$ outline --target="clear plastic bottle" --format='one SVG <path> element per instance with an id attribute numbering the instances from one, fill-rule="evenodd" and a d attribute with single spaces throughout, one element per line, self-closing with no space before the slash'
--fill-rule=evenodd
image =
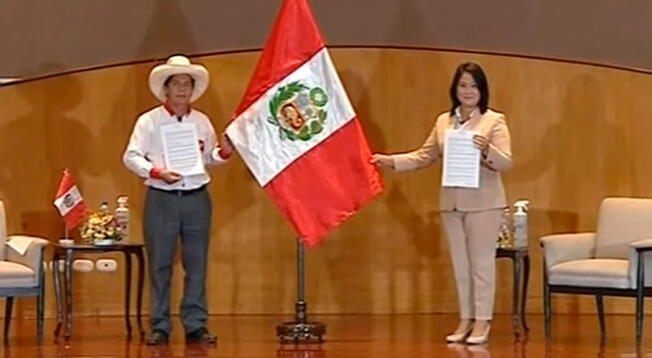
<path id="1" fill-rule="evenodd" d="M 503 248 L 512 246 L 512 238 L 511 231 L 510 227 L 511 227 L 510 217 L 511 215 L 509 207 L 506 207 L 503 212 L 498 237 L 498 247 Z"/>
<path id="2" fill-rule="evenodd" d="M 130 215 L 128 205 L 128 196 L 122 195 L 117 198 L 117 205 L 114 213 L 114 217 L 116 221 L 117 230 L 123 240 L 127 240 L 129 235 L 129 219 Z"/>
<path id="3" fill-rule="evenodd" d="M 513 215 L 514 227 L 514 246 L 518 248 L 523 248 L 528 246 L 528 210 L 529 200 L 518 200 L 514 205 L 515 211 Z"/>

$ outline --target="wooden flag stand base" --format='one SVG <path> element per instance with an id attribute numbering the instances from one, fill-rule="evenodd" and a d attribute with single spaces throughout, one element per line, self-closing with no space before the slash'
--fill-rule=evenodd
<path id="1" fill-rule="evenodd" d="M 304 253 L 304 243 L 299 239 L 297 239 L 297 263 L 298 285 L 298 297 L 295 306 L 295 320 L 291 322 L 284 322 L 275 328 L 281 344 L 290 343 L 323 343 L 322 336 L 326 334 L 326 328 L 325 324 L 318 322 L 309 322 L 307 316 L 307 303 L 305 300 L 305 273 L 304 266 L 305 262 Z"/>

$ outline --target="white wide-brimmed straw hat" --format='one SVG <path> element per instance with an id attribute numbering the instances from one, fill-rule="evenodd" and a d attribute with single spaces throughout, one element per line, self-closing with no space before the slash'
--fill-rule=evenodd
<path id="1" fill-rule="evenodd" d="M 152 92 L 162 103 L 167 100 L 164 89 L 164 82 L 171 76 L 181 74 L 189 74 L 194 80 L 194 86 L 190 101 L 193 102 L 201 96 L 206 90 L 208 86 L 209 80 L 208 72 L 204 66 L 196 64 L 191 64 L 190 60 L 186 57 L 181 55 L 176 55 L 168 58 L 165 64 L 158 65 L 151 70 L 149 77 L 149 85 Z"/>

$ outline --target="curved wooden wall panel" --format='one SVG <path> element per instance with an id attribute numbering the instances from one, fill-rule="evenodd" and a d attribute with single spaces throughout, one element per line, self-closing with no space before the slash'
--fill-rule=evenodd
<path id="1" fill-rule="evenodd" d="M 575 1 L 557 0 L 540 0 L 530 1 L 508 0 L 462 2 L 457 1 L 405 0 L 309 0 L 329 45 L 368 46 L 416 46 L 429 48 L 470 49 L 588 61 L 652 69 L 652 44 L 649 40 L 652 3 L 647 0 L 614 1 L 610 0 Z M 5 0 L 0 3 L 0 30 L 4 52 L 0 59 L 0 77 L 32 77 L 94 66 L 165 57 L 172 53 L 202 54 L 220 51 L 262 48 L 282 0 L 265 1 L 255 0 L 224 1 L 206 0 L 185 1 L 181 0 L 118 0 L 104 1 L 70 0 L 59 2 Z"/>
<path id="2" fill-rule="evenodd" d="M 417 50 L 354 48 L 332 50 L 332 55 L 374 150 L 392 152 L 409 150 L 422 144 L 437 114 L 449 107 L 447 92 L 453 69 L 462 61 L 477 61 L 486 69 L 490 82 L 492 107 L 505 112 L 511 129 L 515 167 L 504 177 L 510 201 L 528 197 L 532 202 L 531 231 L 532 272 L 528 306 L 530 312 L 541 312 L 541 257 L 537 238 L 544 233 L 593 229 L 599 202 L 608 195 L 652 196 L 652 163 L 647 159 L 652 107 L 645 94 L 652 93 L 652 77 L 647 74 L 582 65 L 508 57 Z M 51 203 L 62 167 L 69 165 L 88 204 L 93 207 L 122 193 L 132 197 L 133 236 L 139 239 L 144 184 L 122 166 L 121 156 L 137 114 L 157 104 L 147 87 L 148 64 L 137 64 L 76 73 L 0 87 L 0 197 L 7 204 L 9 232 L 29 232 L 55 239 L 62 233 L 62 225 Z M 312 312 L 347 313 L 456 312 L 456 295 L 446 241 L 442 236 L 437 206 L 439 165 L 429 169 L 407 174 L 384 173 L 386 192 L 333 234 L 321 246 L 308 252 L 308 298 Z M 292 313 L 295 296 L 295 242 L 292 231 L 237 157 L 213 172 L 212 194 L 214 210 L 208 295 L 211 313 Z M 209 114 L 218 130 L 224 127 L 241 96 L 257 60 L 258 52 L 199 57 L 213 76 L 209 91 L 195 106 Z M 78 314 L 122 314 L 122 268 L 116 273 L 76 274 L 75 309 Z M 511 305 L 511 264 L 499 260 L 496 312 L 509 312 Z M 573 297 L 557 297 L 555 312 L 594 312 L 593 300 Z M 177 308 L 182 290 L 182 266 L 177 259 L 172 306 Z M 631 300 L 607 300 L 610 312 L 631 312 Z M 52 315 L 52 289 L 48 290 L 48 307 Z M 32 302 L 20 302 L 27 312 L 33 310 Z"/>

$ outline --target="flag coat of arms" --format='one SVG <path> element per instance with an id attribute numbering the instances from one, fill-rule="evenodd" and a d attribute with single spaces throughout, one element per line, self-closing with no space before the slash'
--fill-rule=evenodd
<path id="1" fill-rule="evenodd" d="M 62 178 L 55 196 L 54 204 L 63 218 L 67 229 L 74 229 L 84 218 L 88 211 L 80 192 L 76 185 L 74 183 L 72 176 L 67 167 L 63 172 Z"/>
<path id="2" fill-rule="evenodd" d="M 284 0 L 280 11 L 244 96 L 226 132 L 255 178 L 291 223 L 300 238 L 309 245 L 316 245 L 334 228 L 353 215 L 365 204 L 382 191 L 382 183 L 377 169 L 370 163 L 371 153 L 358 119 L 337 74 L 311 10 L 306 0 Z"/>

